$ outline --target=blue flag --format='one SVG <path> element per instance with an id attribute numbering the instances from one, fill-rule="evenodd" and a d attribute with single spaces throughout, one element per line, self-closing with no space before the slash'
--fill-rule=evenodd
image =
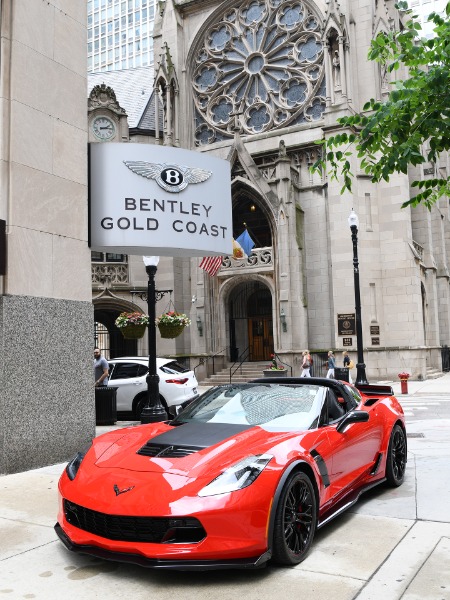
<path id="1" fill-rule="evenodd" d="M 237 238 L 236 237 L 236 242 L 238 242 L 245 253 L 248 257 L 251 253 L 252 249 L 255 245 L 248 232 L 246 228 L 241 235 Z"/>

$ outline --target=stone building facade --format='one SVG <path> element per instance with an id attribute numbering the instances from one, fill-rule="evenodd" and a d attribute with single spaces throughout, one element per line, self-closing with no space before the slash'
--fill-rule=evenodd
<path id="1" fill-rule="evenodd" d="M 81 0 L 0 0 L 1 45 L 0 50 L 0 218 L 4 226 L 0 281 L 0 473 L 14 472 L 66 460 L 88 444 L 95 432 L 92 350 L 93 313 L 91 300 L 90 259 L 87 236 L 86 101 L 86 2 Z"/>
<path id="2" fill-rule="evenodd" d="M 225 256 L 217 277 L 210 277 L 198 268 L 199 259 L 164 259 L 158 270 L 158 286 L 173 289 L 176 308 L 189 313 L 194 325 L 175 341 L 161 341 L 159 353 L 191 356 L 221 356 L 226 360 L 267 360 L 273 351 L 299 374 L 301 353 L 306 347 L 315 352 L 348 350 L 356 359 L 356 335 L 343 330 L 341 317 L 355 313 L 351 232 L 347 220 L 353 208 L 361 221 L 358 234 L 364 354 L 369 380 L 397 379 L 397 373 L 407 370 L 415 378 L 424 378 L 431 369 L 441 369 L 441 348 L 450 342 L 449 270 L 450 226 L 448 199 L 431 209 L 400 209 L 403 202 L 410 197 L 412 179 L 448 173 L 446 156 L 437 164 L 426 164 L 406 175 L 394 175 L 389 183 L 371 184 L 353 156 L 354 192 L 340 195 L 341 183 L 309 171 L 320 151 L 316 142 L 339 131 L 338 117 L 360 111 L 368 98 L 386 99 L 390 76 L 366 58 L 371 40 L 379 31 L 402 27 L 394 2 L 365 0 L 342 2 L 261 0 L 233 1 L 168 0 L 161 4 L 154 31 L 155 60 L 153 126 L 141 132 L 147 142 L 195 149 L 229 160 L 232 173 L 233 233 L 236 238 L 246 227 L 256 246 L 245 261 Z M 132 290 L 145 286 L 145 274 L 136 257 L 129 257 L 134 273 L 122 295 L 118 286 L 102 291 L 99 286 L 94 302 L 120 309 L 127 306 L 146 308 Z M 129 139 L 136 142 L 141 134 L 136 128 Z M 145 352 L 145 340 L 135 350 Z M 399 70 L 394 76 L 401 78 L 406 75 Z"/>

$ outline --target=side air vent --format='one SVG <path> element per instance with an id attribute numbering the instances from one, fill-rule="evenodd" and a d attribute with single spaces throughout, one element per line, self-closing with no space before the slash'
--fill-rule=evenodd
<path id="1" fill-rule="evenodd" d="M 157 444 L 150 441 L 137 451 L 137 454 L 150 457 L 182 458 L 199 451 L 204 448 L 197 446 L 183 446 L 177 445 Z"/>
<path id="2" fill-rule="evenodd" d="M 374 465 L 370 473 L 371 476 L 376 475 L 379 469 L 381 462 L 383 456 L 382 453 L 378 453 L 378 455 Z"/>
<path id="3" fill-rule="evenodd" d="M 380 398 L 370 398 L 364 402 L 364 406 L 372 406 L 380 400 Z"/>

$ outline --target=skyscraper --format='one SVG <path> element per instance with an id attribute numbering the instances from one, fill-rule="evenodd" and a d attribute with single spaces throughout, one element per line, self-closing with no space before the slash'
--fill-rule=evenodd
<path id="1" fill-rule="evenodd" d="M 155 11 L 155 0 L 88 0 L 87 5 L 88 49 L 88 58 L 87 71 L 92 72 L 118 70 L 150 65 L 153 64 L 153 41 L 152 36 Z"/>
<path id="2" fill-rule="evenodd" d="M 445 14 L 445 7 L 447 3 L 447 0 L 409 0 L 408 3 L 409 7 L 413 10 L 413 14 L 416 14 L 422 27 L 421 36 L 429 38 L 433 37 L 433 31 L 434 23 L 427 23 L 429 15 L 433 12 L 435 12 L 444 16 Z"/>

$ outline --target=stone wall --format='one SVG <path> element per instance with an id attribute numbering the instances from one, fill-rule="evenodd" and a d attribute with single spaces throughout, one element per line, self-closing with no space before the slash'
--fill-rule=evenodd
<path id="1" fill-rule="evenodd" d="M 12 473 L 68 460 L 77 452 L 84 449 L 95 434 L 95 408 L 92 363 L 92 334 L 93 308 L 92 303 L 22 296 L 2 296 L 0 300 L 0 405 L 0 473 Z"/>
<path id="2" fill-rule="evenodd" d="M 0 410 L 0 473 L 24 470 L 66 460 L 76 451 L 82 449 L 94 434 L 95 418 L 92 365 L 93 333 L 93 316 L 91 300 L 90 253 L 88 245 L 86 77 L 86 0 L 2 0 L 0 27 L 0 219 L 6 220 L 7 254 L 6 276 L 0 276 Z"/>

